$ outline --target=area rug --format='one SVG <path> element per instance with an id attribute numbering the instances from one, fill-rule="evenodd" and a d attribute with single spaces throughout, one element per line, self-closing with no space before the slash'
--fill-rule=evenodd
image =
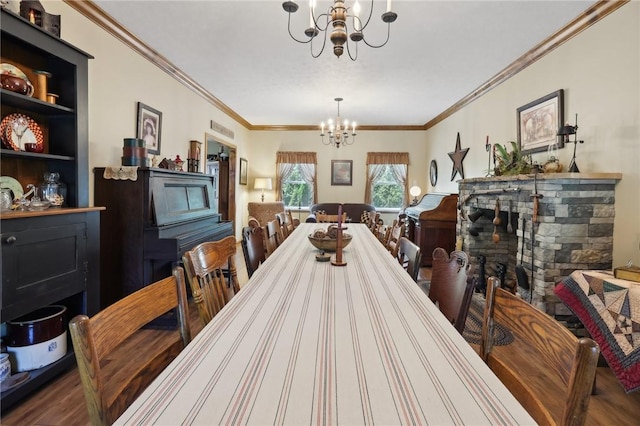
<path id="1" fill-rule="evenodd" d="M 604 271 L 575 271 L 554 288 L 555 293 L 582 322 L 592 338 L 598 343 L 603 356 L 627 393 L 640 390 L 640 284 L 614 278 L 611 273 Z"/>
<path id="2" fill-rule="evenodd" d="M 484 298 L 479 295 L 474 295 L 470 307 L 465 324 L 465 328 L 463 332 L 463 337 L 468 343 L 475 344 L 480 344 L 482 336 L 482 327 L 484 304 Z M 505 327 L 497 323 L 494 329 L 494 340 L 493 344 L 496 346 L 507 345 L 513 342 L 514 338 L 511 332 Z"/>

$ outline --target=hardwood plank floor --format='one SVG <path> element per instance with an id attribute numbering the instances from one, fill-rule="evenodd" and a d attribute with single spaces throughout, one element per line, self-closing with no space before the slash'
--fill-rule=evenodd
<path id="1" fill-rule="evenodd" d="M 88 425 L 88 415 L 77 369 L 73 368 L 53 380 L 43 389 L 35 393 L 20 404 L 0 414 L 0 423 L 7 426 L 40 425 Z M 597 374 L 597 394 L 592 396 L 587 421 L 587 425 L 640 425 L 640 391 L 630 394 L 625 394 L 623 389 L 608 367 L 599 367 Z M 128 360 L 143 348 L 150 348 L 162 341 L 165 331 L 155 330 L 142 330 L 109 361 L 109 368 L 119 371 L 125 366 Z M 236 260 L 240 283 L 246 283 L 247 275 L 241 249 L 239 245 Z M 202 327 L 195 307 L 190 303 L 190 316 L 193 335 L 197 334 Z M 430 279 L 430 268 L 421 268 L 420 279 Z"/>

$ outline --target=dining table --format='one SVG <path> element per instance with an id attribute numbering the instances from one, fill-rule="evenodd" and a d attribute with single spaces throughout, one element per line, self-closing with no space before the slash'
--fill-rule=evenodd
<path id="1" fill-rule="evenodd" d="M 444 425 L 534 425 L 534 420 L 412 279 L 399 263 L 364 224 L 346 223 L 342 232 L 353 237 L 342 253 L 342 266 L 316 260 L 319 251 L 307 239 L 318 229 L 327 230 L 328 224 L 303 223 L 266 259 L 232 299 L 116 421 L 116 425 L 179 424 L 216 425 L 224 424 L 351 425 L 375 424 L 384 425 L 417 424 Z"/>

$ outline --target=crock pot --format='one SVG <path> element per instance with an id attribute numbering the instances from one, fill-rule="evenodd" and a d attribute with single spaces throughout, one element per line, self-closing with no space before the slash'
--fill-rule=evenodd
<path id="1" fill-rule="evenodd" d="M 65 324 L 65 315 L 67 308 L 61 305 L 51 305 L 36 310 L 19 318 L 7 322 L 7 351 L 12 357 L 14 371 L 19 372 L 28 371 L 44 367 L 60 359 L 67 353 L 67 334 Z"/>

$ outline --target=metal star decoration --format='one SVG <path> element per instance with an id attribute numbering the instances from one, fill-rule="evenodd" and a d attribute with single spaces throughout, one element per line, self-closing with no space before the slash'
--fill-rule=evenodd
<path id="1" fill-rule="evenodd" d="M 454 152 L 449 152 L 448 154 L 452 161 L 453 165 L 451 175 L 451 181 L 453 181 L 458 172 L 463 180 L 464 178 L 463 161 L 469 150 L 469 148 L 461 149 L 460 135 L 458 131 L 455 150 Z"/>

